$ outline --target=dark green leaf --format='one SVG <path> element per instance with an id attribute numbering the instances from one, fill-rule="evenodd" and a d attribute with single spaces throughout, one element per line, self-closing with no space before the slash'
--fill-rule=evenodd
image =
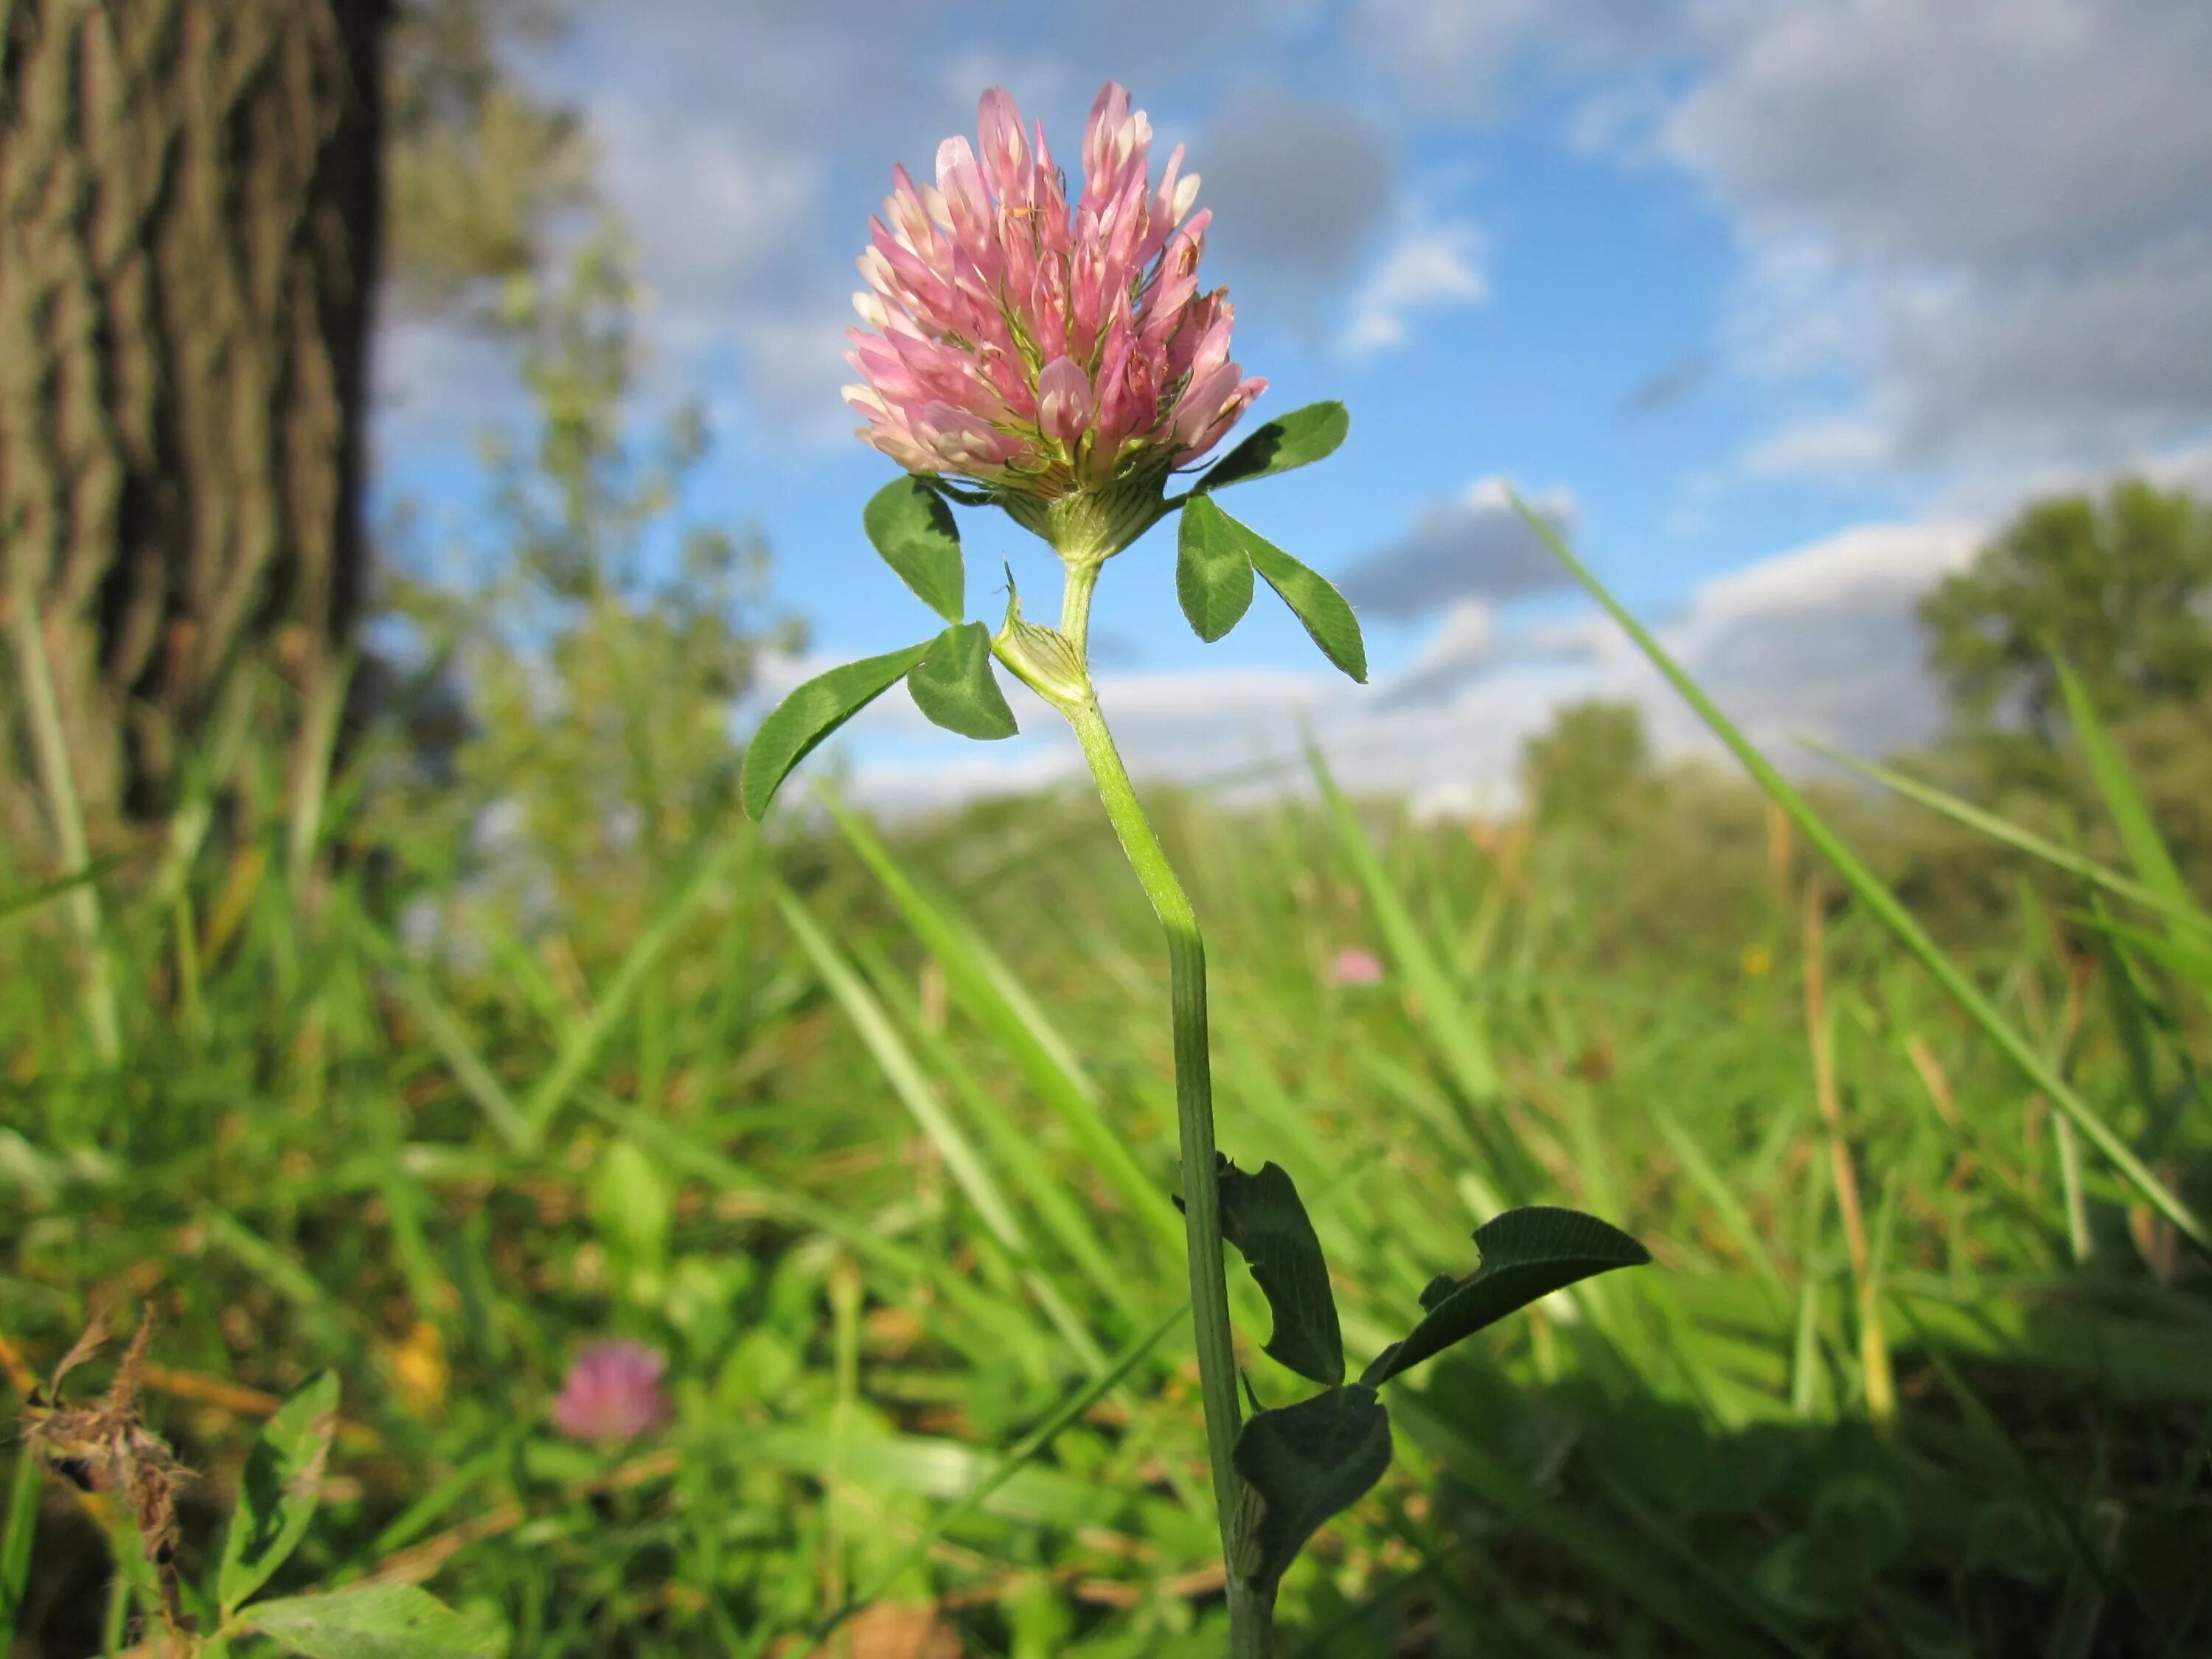
<path id="1" fill-rule="evenodd" d="M 1853 1613 L 1887 1570 L 1904 1553 L 1911 1540 L 1911 1521 L 1899 1496 L 1875 1478 L 1851 1474 L 1830 1482 L 1816 1498 L 1810 1528 L 1774 1548 L 1753 1571 L 1753 1583 L 1765 1597 L 1792 1613 L 1812 1618 L 1840 1618 Z"/>
<path id="2" fill-rule="evenodd" d="M 506 1646 L 501 1633 L 474 1620 L 465 1619 L 422 1590 L 405 1584 L 373 1584 L 328 1593 L 269 1601 L 247 1609 L 242 1622 L 311 1659 L 494 1659 Z"/>
<path id="3" fill-rule="evenodd" d="M 951 627 L 930 645 L 929 654 L 908 675 L 908 688 L 916 705 L 933 723 L 966 737 L 985 740 L 1012 737 L 1018 731 L 1015 719 L 993 673 L 989 631 L 983 623 L 976 622 Z"/>
<path id="4" fill-rule="evenodd" d="M 1244 1256 L 1273 1314 L 1273 1332 L 1263 1352 L 1299 1375 L 1328 1386 L 1340 1383 L 1344 1375 L 1342 1339 L 1324 1258 L 1316 1236 L 1290 1176 L 1273 1162 L 1266 1163 L 1256 1175 L 1247 1174 L 1223 1158 L 1218 1173 L 1223 1236 Z"/>
<path id="5" fill-rule="evenodd" d="M 847 720 L 908 672 L 938 642 L 934 640 L 842 666 L 797 687 L 757 730 L 747 753 L 740 781 L 740 800 L 747 814 L 757 821 L 793 768 Z"/>
<path id="6" fill-rule="evenodd" d="M 1264 1501 L 1255 1534 L 1261 1558 L 1251 1577 L 1264 1587 L 1279 1580 L 1308 1539 L 1329 1518 L 1349 1508 L 1379 1480 L 1391 1460 L 1391 1441 L 1388 1413 L 1372 1389 L 1358 1384 L 1333 1389 L 1290 1407 L 1258 1413 L 1244 1426 L 1233 1452 L 1234 1467 Z"/>
<path id="7" fill-rule="evenodd" d="M 313 1378 L 284 1402 L 265 1424 L 246 1462 L 220 1567 L 217 1594 L 224 1613 L 234 1612 L 262 1587 L 300 1542 L 314 1514 L 337 1417 L 340 1383 L 335 1373 L 325 1372 Z"/>
<path id="8" fill-rule="evenodd" d="M 1295 468 L 1324 459 L 1341 444 L 1348 432 L 1349 414 L 1341 402 L 1329 400 L 1307 405 L 1273 420 L 1256 429 L 1201 477 L 1194 489 L 1200 493 Z"/>
<path id="9" fill-rule="evenodd" d="M 909 474 L 882 488 L 864 508 L 864 526 L 870 540 L 897 574 L 922 601 L 954 624 L 964 615 L 964 573 L 962 550 L 953 514 L 940 494 L 921 477 Z"/>
<path id="10" fill-rule="evenodd" d="M 1240 526 L 1201 495 L 1186 504 L 1179 529 L 1176 588 L 1183 612 L 1200 639 L 1210 644 L 1224 636 L 1249 609 L 1255 590 L 1252 561 Z"/>
<path id="11" fill-rule="evenodd" d="M 2021 1498 L 2001 1497 L 1985 1501 L 1974 1510 L 1967 1527 L 1963 1565 L 1969 1571 L 1994 1569 L 2021 1583 L 2039 1586 L 2051 1583 L 2064 1567 L 2063 1543 L 2044 1511 Z"/>
<path id="12" fill-rule="evenodd" d="M 1421 1295 L 1426 1315 L 1404 1340 L 1384 1350 L 1363 1374 L 1361 1382 L 1376 1387 L 1549 1292 L 1611 1269 L 1648 1263 L 1649 1252 L 1633 1238 L 1601 1220 L 1563 1207 L 1532 1206 L 1508 1212 L 1485 1224 L 1473 1235 L 1481 1255 L 1478 1269 L 1462 1280 L 1438 1278 Z"/>
<path id="13" fill-rule="evenodd" d="M 1368 672 L 1361 630 L 1350 605 L 1327 579 L 1224 514 L 1220 516 L 1238 532 L 1253 565 L 1294 613 L 1331 663 L 1359 684 L 1365 684 Z"/>

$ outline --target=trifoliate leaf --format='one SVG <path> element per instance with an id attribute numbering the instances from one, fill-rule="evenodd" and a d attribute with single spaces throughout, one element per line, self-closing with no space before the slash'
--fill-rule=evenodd
<path id="1" fill-rule="evenodd" d="M 952 623 L 959 623 L 964 613 L 964 570 L 961 544 L 953 515 L 943 497 L 921 477 L 909 474 L 884 487 L 867 502 L 863 516 L 866 535 L 885 561 L 919 598 Z"/>
<path id="2" fill-rule="evenodd" d="M 1405 1340 L 1385 1349 L 1366 1370 L 1360 1382 L 1376 1387 L 1549 1292 L 1604 1272 L 1650 1261 L 1649 1252 L 1632 1237 L 1598 1218 L 1563 1208 L 1532 1206 L 1498 1215 L 1474 1234 L 1481 1258 L 1476 1272 L 1458 1280 L 1439 1276 L 1421 1295 L 1426 1315 Z"/>
<path id="3" fill-rule="evenodd" d="M 1324 459 L 1340 445 L 1348 433 L 1349 413 L 1340 401 L 1327 400 L 1291 410 L 1255 430 L 1200 478 L 1194 489 L 1202 493 L 1297 467 Z"/>
<path id="4" fill-rule="evenodd" d="M 908 672 L 938 642 L 932 641 L 841 666 L 802 684 L 787 696 L 756 732 L 745 759 L 739 789 L 741 803 L 748 815 L 759 821 L 785 778 L 798 763 L 855 714 Z"/>
<path id="5" fill-rule="evenodd" d="M 1185 506 L 1179 529 L 1176 588 L 1183 612 L 1200 639 L 1210 644 L 1224 636 L 1249 609 L 1255 590 L 1252 561 L 1239 526 L 1209 500 L 1198 495 Z"/>
<path id="6" fill-rule="evenodd" d="M 936 725 L 969 738 L 987 740 L 1012 737 L 1018 731 L 1016 721 L 993 672 L 989 630 L 983 623 L 976 622 L 950 627 L 930 645 L 928 655 L 908 674 L 908 688 L 918 708 Z"/>
<path id="7" fill-rule="evenodd" d="M 1335 1389 L 1287 1408 L 1259 1412 L 1245 1425 L 1233 1452 L 1234 1468 L 1261 1497 L 1264 1506 L 1255 1532 L 1261 1558 L 1251 1578 L 1263 1587 L 1276 1583 L 1320 1526 L 1355 1503 L 1377 1482 L 1390 1463 L 1391 1441 L 1388 1413 L 1372 1388 L 1358 1384 Z"/>

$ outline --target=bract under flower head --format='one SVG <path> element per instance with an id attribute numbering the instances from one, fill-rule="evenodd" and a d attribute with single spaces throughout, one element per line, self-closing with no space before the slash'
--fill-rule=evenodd
<path id="1" fill-rule="evenodd" d="M 1109 82 L 1092 106 L 1085 141 L 1083 191 L 1072 210 L 1039 123 L 1026 138 L 1020 112 L 1003 88 L 986 92 L 979 105 L 980 154 L 956 136 L 939 148 L 936 185 L 917 185 L 902 167 L 859 267 L 870 285 L 854 304 L 871 330 L 853 329 L 848 358 L 864 380 L 844 394 L 868 419 L 856 434 L 913 471 L 960 475 L 1013 495 L 1048 500 L 1165 474 L 1207 453 L 1266 386 L 1229 358 L 1233 315 L 1224 289 L 1200 294 L 1197 272 L 1209 213 L 1190 213 L 1199 178 L 1181 175 L 1182 147 L 1172 153 L 1156 191 L 1149 176 L 1150 124 L 1121 86 Z"/>

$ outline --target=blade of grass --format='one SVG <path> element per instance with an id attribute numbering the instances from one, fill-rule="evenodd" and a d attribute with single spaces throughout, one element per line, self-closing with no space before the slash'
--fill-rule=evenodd
<path id="1" fill-rule="evenodd" d="M 520 1154 L 528 1154 L 535 1141 L 528 1120 L 489 1066 L 479 1054 L 465 1025 L 444 1002 L 425 976 L 402 959 L 387 938 L 363 919 L 357 933 L 372 955 L 388 966 L 395 986 L 462 1089 L 509 1148 Z"/>
<path id="2" fill-rule="evenodd" d="M 586 1018 L 571 1029 L 551 1066 L 521 1106 L 529 1148 L 540 1145 L 551 1120 L 598 1054 L 601 1047 L 625 1018 L 647 974 L 722 881 L 738 857 L 750 830 L 740 830 L 708 854 L 673 900 L 640 931 Z"/>
<path id="3" fill-rule="evenodd" d="M 82 871 L 91 865 L 84 818 L 44 634 L 40 603 L 27 556 L 8 561 L 15 574 L 7 599 L 14 648 L 35 762 L 59 860 L 69 871 Z M 121 1059 L 120 1023 L 97 887 L 87 883 L 71 886 L 65 897 L 82 954 L 80 993 L 94 1054 L 102 1067 L 114 1067 Z"/>
<path id="4" fill-rule="evenodd" d="M 21 1621 L 38 1523 L 43 1474 L 39 1461 L 29 1447 L 18 1443 L 3 1532 L 0 1532 L 0 1653 L 12 1652 Z"/>
<path id="5" fill-rule="evenodd" d="M 1601 1527 L 1553 1498 L 1447 1419 L 1425 1395 L 1401 1394 L 1392 1401 L 1393 1415 L 1416 1442 L 1431 1447 L 1449 1473 L 1489 1504 L 1593 1571 L 1692 1643 L 1696 1652 L 1717 1656 L 1763 1656 L 1767 1650 L 1747 1626 L 1685 1583 L 1678 1565 L 1648 1554 L 1610 1528 Z"/>
<path id="6" fill-rule="evenodd" d="M 881 1235 L 841 1206 L 822 1200 L 755 1171 L 704 1146 L 675 1127 L 592 1090 L 579 1097 L 583 1109 L 646 1146 L 656 1148 L 669 1163 L 751 1201 L 769 1218 L 805 1227 L 842 1242 L 855 1254 L 908 1280 L 928 1283 L 995 1345 L 1033 1343 L 1038 1331 L 1015 1315 L 1012 1305 L 994 1299 L 942 1262 Z"/>
<path id="7" fill-rule="evenodd" d="M 949 1172 L 987 1226 L 1018 1256 L 1027 1256 L 1030 1249 L 1022 1224 L 972 1143 L 950 1115 L 878 1002 L 797 897 L 779 883 L 773 891 L 779 913 L 858 1034 L 895 1094 L 937 1150 Z"/>
<path id="8" fill-rule="evenodd" d="M 811 1631 L 806 1644 L 810 1651 L 926 1559 L 929 1552 L 951 1528 L 973 1513 L 1046 1449 L 1060 1432 L 1121 1383 L 1161 1340 L 1188 1316 L 1188 1304 L 1179 1305 L 1130 1344 L 1011 1449 L 990 1472 L 953 1504 L 934 1516 L 905 1552 L 869 1583 L 868 1588 L 847 1600 Z"/>
<path id="9" fill-rule="evenodd" d="M 1114 1261 L 1111 1243 L 1102 1237 L 1093 1219 L 1069 1194 L 1067 1182 L 1049 1167 L 1034 1139 L 983 1085 L 951 1043 L 930 1027 L 890 965 L 868 941 L 854 944 L 854 955 L 863 961 L 878 997 L 899 1017 L 907 1037 L 939 1075 L 949 1082 L 970 1120 L 981 1127 L 1003 1166 L 1012 1172 L 1047 1231 L 1097 1290 L 1133 1324 L 1139 1316 L 1135 1285 L 1126 1264 Z"/>
<path id="10" fill-rule="evenodd" d="M 1668 1109 L 1656 1100 L 1646 1106 L 1650 1118 L 1686 1176 L 1712 1210 L 1714 1218 L 1737 1245 L 1759 1280 L 1773 1295 L 1778 1315 L 1789 1300 L 1789 1287 L 1772 1259 L 1771 1249 L 1732 1187 L 1702 1146 Z"/>
<path id="11" fill-rule="evenodd" d="M 1024 1228 L 979 1152 L 939 1098 L 880 1003 L 793 894 L 779 884 L 774 893 L 779 912 L 860 1036 L 895 1094 L 938 1152 L 950 1174 L 990 1231 L 1014 1260 L 1032 1293 L 1085 1363 L 1096 1365 L 1103 1358 L 1061 1288 L 1036 1261 Z"/>
<path id="12" fill-rule="evenodd" d="M 1386 872 L 1355 811 L 1334 780 L 1318 747 L 1309 738 L 1309 763 L 1321 787 L 1340 848 L 1360 884 L 1387 951 L 1419 1002 L 1419 1018 L 1456 1088 L 1471 1105 L 1485 1104 L 1497 1096 L 1500 1084 L 1485 1019 L 1465 1002 Z"/>
<path id="13" fill-rule="evenodd" d="M 1802 746 L 1945 817 L 2160 915 L 2166 921 L 2212 933 L 2212 920 L 2191 901 L 2179 902 L 2119 872 L 1894 769 L 1850 754 L 1818 739 L 1802 738 Z"/>
<path id="14" fill-rule="evenodd" d="M 2054 657 L 2060 688 L 2083 756 L 2139 880 L 2201 926 L 2212 924 L 2195 901 L 2106 726 L 2097 714 L 2088 690 L 2069 664 Z"/>
<path id="15" fill-rule="evenodd" d="M 0 924 L 25 917 L 31 912 L 82 887 L 94 885 L 110 874 L 143 855 L 143 848 L 109 854 L 70 873 L 18 892 L 0 896 Z"/>
<path id="16" fill-rule="evenodd" d="M 2045 1094 L 2157 1211 L 2201 1246 L 2212 1249 L 2212 1231 L 2195 1211 L 2142 1162 L 2090 1103 L 2064 1080 L 1966 975 L 1906 909 L 1651 635 L 1569 550 L 1552 526 L 1516 496 L 1516 505 L 1525 521 L 1728 747 L 1771 798 L 1776 800 L 1852 890 L 2034 1087 Z"/>
<path id="17" fill-rule="evenodd" d="M 932 902 L 862 818 L 825 791 L 822 795 L 838 827 L 947 975 L 969 1011 L 989 1030 L 1128 1208 L 1164 1248 L 1181 1252 L 1182 1224 L 1159 1182 L 1142 1168 L 1103 1114 L 1095 1087 L 1054 1029 L 954 919 L 948 908 Z"/>

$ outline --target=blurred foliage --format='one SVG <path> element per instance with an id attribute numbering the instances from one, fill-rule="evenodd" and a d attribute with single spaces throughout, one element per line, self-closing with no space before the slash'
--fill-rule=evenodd
<path id="1" fill-rule="evenodd" d="M 2081 675 L 2102 717 L 2124 727 L 2138 714 L 2194 710 L 2212 738 L 2212 509 L 2188 495 L 2131 479 L 2115 484 L 2102 500 L 2078 495 L 2044 499 L 2027 507 L 1984 546 L 1967 569 L 1944 578 L 1922 601 L 1919 615 L 1929 635 L 1929 662 L 1944 681 L 1959 726 L 1953 746 L 1973 756 L 1993 783 L 2047 787 L 2055 781 L 2049 759 L 2061 745 L 2063 722 L 2051 657 L 2061 655 Z"/>
<path id="2" fill-rule="evenodd" d="M 1654 784 L 1654 758 L 1640 711 L 1632 702 L 1595 701 L 1570 705 L 1559 712 L 1551 728 L 1523 743 L 1519 777 L 1526 799 L 1540 823 L 1555 826 L 1577 823 L 1618 833 L 1637 817 Z"/>
<path id="3" fill-rule="evenodd" d="M 451 303 L 484 279 L 528 275 L 538 268 L 546 230 L 564 210 L 581 208 L 591 200 L 592 157 L 586 135 L 574 113 L 526 84 L 513 68 L 516 48 L 550 42 L 566 21 L 555 0 L 398 0 L 386 44 L 387 276 L 402 304 L 420 307 Z"/>
<path id="4" fill-rule="evenodd" d="M 1962 716 L 2023 720 L 2039 738 L 2054 742 L 2061 712 L 2050 657 L 2062 655 L 2083 677 L 2106 719 L 2123 718 L 2148 707 L 2200 702 L 2212 689 L 2212 511 L 2187 494 L 2130 479 L 2115 485 L 2102 501 L 2081 495 L 2041 500 L 2025 509 L 1983 550 L 1968 569 L 1944 579 L 1923 603 L 1922 617 L 1931 635 L 1931 656 Z"/>
<path id="5" fill-rule="evenodd" d="M 638 927 L 644 896 L 666 864 L 732 820 L 741 752 L 732 721 L 763 650 L 797 648 L 800 630 L 758 610 L 768 552 L 757 534 L 684 520 L 683 496 L 708 452 L 705 420 L 696 404 L 679 405 L 645 439 L 632 434 L 639 362 L 635 288 L 626 243 L 605 230 L 576 248 L 558 280 L 511 279 L 501 299 L 501 322 L 520 343 L 520 371 L 534 419 L 525 447 L 487 434 L 482 457 L 491 483 L 485 532 L 455 581 L 400 574 L 389 585 L 392 617 L 404 623 L 410 686 L 400 720 L 414 740 L 386 809 L 414 829 L 438 821 L 492 887 L 580 922 L 609 945 Z"/>

